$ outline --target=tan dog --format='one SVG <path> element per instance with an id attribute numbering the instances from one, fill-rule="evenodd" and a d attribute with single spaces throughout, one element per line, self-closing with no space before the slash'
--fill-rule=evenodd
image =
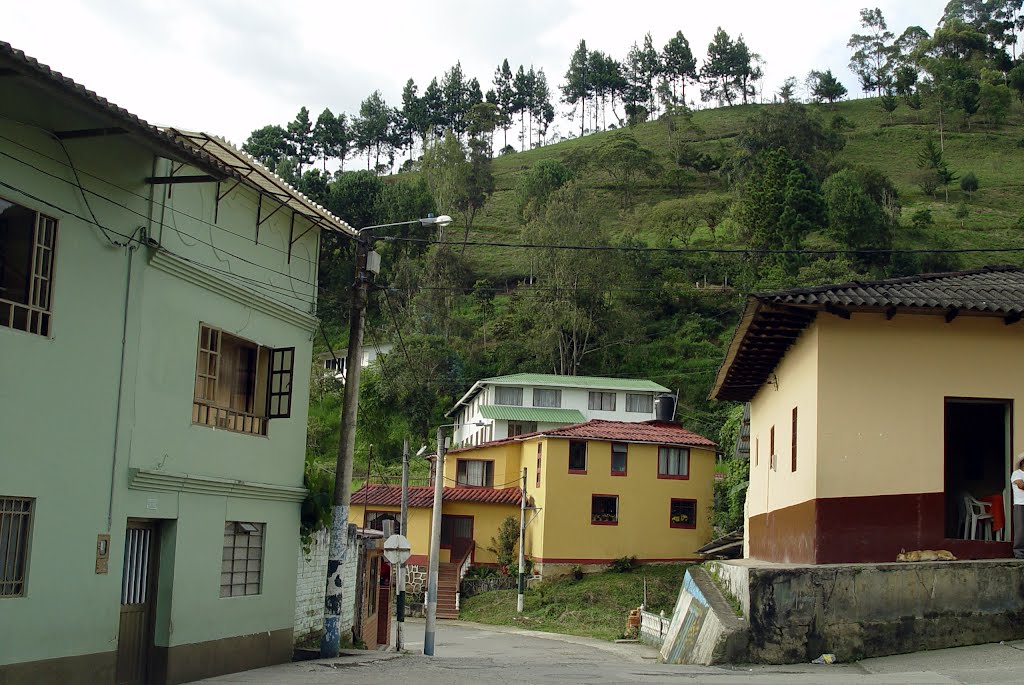
<path id="1" fill-rule="evenodd" d="M 948 550 L 917 550 L 909 552 L 903 550 L 897 556 L 897 562 L 913 562 L 936 561 L 955 561 L 956 557 Z"/>

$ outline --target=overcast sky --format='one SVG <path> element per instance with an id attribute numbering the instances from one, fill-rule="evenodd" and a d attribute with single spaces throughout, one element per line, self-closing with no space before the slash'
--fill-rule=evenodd
<path id="1" fill-rule="evenodd" d="M 150 122 L 218 133 L 240 145 L 252 130 L 268 123 L 286 123 L 303 104 L 315 115 L 328 105 L 334 112 L 357 112 L 361 100 L 378 88 L 390 105 L 400 104 L 401 89 L 410 76 L 422 88 L 460 59 L 466 74 L 477 77 L 486 91 L 496 67 L 506 57 L 514 69 L 520 64 L 543 68 L 555 93 L 579 39 L 622 60 L 632 42 L 640 42 L 649 30 L 658 49 L 678 30 L 683 31 L 700 61 L 718 25 L 734 37 L 743 34 L 750 48 L 764 57 L 766 98 L 790 74 L 803 78 L 810 69 L 832 68 L 856 94 L 856 80 L 848 70 L 847 38 L 859 28 L 859 11 L 867 0 L 731 0 L 701 3 L 683 0 L 517 0 L 499 5 L 485 0 L 397 0 L 364 2 L 313 0 L 39 0 L 6 4 L 0 26 L 0 38 Z M 885 0 L 877 2 L 896 35 L 915 23 L 933 31 L 946 0 Z M 566 134 L 571 127 L 561 121 L 558 132 Z"/>

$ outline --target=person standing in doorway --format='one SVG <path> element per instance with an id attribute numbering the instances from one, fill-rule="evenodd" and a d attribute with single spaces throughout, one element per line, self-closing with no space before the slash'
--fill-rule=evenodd
<path id="1" fill-rule="evenodd" d="M 1017 455 L 1015 462 L 1016 469 L 1011 474 L 1011 486 L 1012 494 L 1013 554 L 1016 559 L 1024 559 L 1024 452 Z"/>

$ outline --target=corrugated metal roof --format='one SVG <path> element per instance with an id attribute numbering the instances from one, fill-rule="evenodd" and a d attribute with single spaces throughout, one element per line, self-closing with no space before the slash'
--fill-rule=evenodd
<path id="1" fill-rule="evenodd" d="M 495 504 L 505 504 L 519 506 L 521 501 L 521 492 L 518 487 L 498 489 L 477 487 L 444 487 L 442 494 L 442 502 L 473 502 Z M 367 484 L 351 495 L 351 504 L 358 506 L 401 506 L 401 487 L 397 485 Z M 414 486 L 409 488 L 408 506 L 416 508 L 428 508 L 433 506 L 434 487 L 430 486 Z"/>
<path id="2" fill-rule="evenodd" d="M 180 142 L 212 157 L 238 174 L 244 184 L 266 195 L 322 228 L 339 232 L 349 235 L 356 235 L 356 230 L 347 223 L 307 197 L 264 166 L 257 160 L 224 139 L 207 133 L 190 131 L 170 127 L 162 129 Z"/>
<path id="3" fill-rule="evenodd" d="M 467 404 L 485 385 L 508 385 L 590 389 L 595 390 L 605 390 L 647 392 L 671 392 L 668 388 L 646 379 L 635 379 L 547 374 L 522 373 L 503 376 L 486 378 L 477 381 L 445 415 L 453 416 L 460 406 Z"/>
<path id="4" fill-rule="evenodd" d="M 767 380 L 790 346 L 822 311 L 847 319 L 855 312 L 885 313 L 887 317 L 903 314 L 945 315 L 947 323 L 961 315 L 1002 317 L 1007 325 L 1020 321 L 1024 312 L 1024 269 L 1012 265 L 967 271 L 932 274 L 875 281 L 859 282 L 754 294 L 748 297 L 747 305 L 719 370 L 711 396 L 720 400 L 750 401 Z"/>
<path id="5" fill-rule="evenodd" d="M 323 229 L 353 235 L 357 232 L 344 221 L 309 199 L 247 155 L 225 141 L 205 133 L 195 133 L 174 129 L 160 129 L 10 45 L 0 40 L 0 71 L 10 70 L 11 74 L 25 78 L 32 84 L 71 99 L 113 124 L 122 132 L 133 135 L 164 157 L 189 164 L 218 178 L 233 179 L 257 191 L 270 196 Z"/>
<path id="6" fill-rule="evenodd" d="M 523 373 L 482 379 L 481 383 L 568 387 L 610 390 L 627 390 L 665 392 L 670 390 L 650 380 L 584 376 L 569 376 L 550 374 L 542 374 Z"/>
<path id="7" fill-rule="evenodd" d="M 543 408 L 500 405 L 482 405 L 480 409 L 481 416 L 486 419 L 499 420 L 571 424 L 580 423 L 586 420 L 582 412 L 573 409 Z"/>

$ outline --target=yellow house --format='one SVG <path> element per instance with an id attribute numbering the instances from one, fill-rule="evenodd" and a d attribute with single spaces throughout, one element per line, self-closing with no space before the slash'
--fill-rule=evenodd
<path id="1" fill-rule="evenodd" d="M 750 402 L 750 483 L 747 495 L 745 556 L 776 562 L 833 563 L 894 561 L 901 550 L 946 549 L 960 558 L 1009 558 L 1009 475 L 1015 435 L 1024 435 L 1024 330 L 1019 323 L 1024 305 L 1024 270 L 1006 267 L 756 294 L 751 295 L 711 394 L 718 399 Z M 992 514 L 979 519 L 972 527 L 972 512 Z"/>
<path id="2" fill-rule="evenodd" d="M 624 556 L 634 556 L 641 562 L 678 562 L 697 559 L 696 549 L 709 540 L 716 444 L 673 423 L 651 421 L 640 423 L 596 420 L 447 452 L 444 468 L 446 487 L 443 494 L 441 562 L 494 564 L 497 560 L 490 548 L 503 518 L 514 516 L 518 526 L 523 474 L 525 470 L 528 524 L 524 549 L 538 574 L 562 573 L 575 565 L 596 567 Z M 381 520 L 398 518 L 401 491 L 394 485 L 367 485 L 353 494 L 349 521 L 361 526 L 379 528 Z M 411 488 L 407 536 L 412 544 L 413 564 L 426 564 L 431 526 L 432 487 Z"/>

